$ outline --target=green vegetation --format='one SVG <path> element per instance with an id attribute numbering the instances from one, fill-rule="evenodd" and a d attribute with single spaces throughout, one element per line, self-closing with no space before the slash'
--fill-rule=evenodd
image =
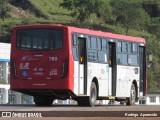
<path id="1" fill-rule="evenodd" d="M 10 41 L 11 31 L 12 27 L 19 25 L 28 24 L 57 24 L 55 23 L 80 27 L 84 27 L 103 31 L 107 31 L 115 33 L 124 34 L 146 38 L 147 42 L 147 51 L 153 55 L 153 62 L 152 66 L 148 69 L 149 91 L 160 91 L 160 31 L 160 0 L 0 0 L 0 41 L 9 43 Z"/>
<path id="2" fill-rule="evenodd" d="M 141 3 L 137 2 L 134 0 L 127 1 L 125 0 L 112 0 L 111 5 L 112 3 L 113 9 L 113 13 L 115 17 L 115 22 L 117 25 L 117 22 L 122 24 L 122 25 L 126 30 L 126 34 L 128 34 L 129 29 L 132 28 L 139 29 L 143 29 L 146 24 L 149 20 L 149 18 L 147 14 L 143 8 Z"/>
<path id="3" fill-rule="evenodd" d="M 62 0 L 29 0 L 32 5 L 41 12 L 42 15 L 46 17 L 45 18 L 53 21 L 57 23 L 59 22 L 62 23 L 70 22 L 71 18 L 71 15 L 70 17 L 69 12 L 64 9 L 60 7 L 59 8 L 59 4 L 60 2 L 61 4 Z"/>
<path id="4" fill-rule="evenodd" d="M 10 1 L 6 0 L 0 0 L 0 17 L 4 22 L 5 17 L 7 17 L 7 13 L 11 10 L 10 9 L 8 5 L 8 2 Z"/>
<path id="5" fill-rule="evenodd" d="M 59 5 L 63 7 L 63 8 L 67 8 L 66 9 L 71 11 L 71 14 L 70 14 L 74 19 L 75 17 L 74 21 L 80 25 L 77 26 L 83 26 L 87 27 L 88 23 L 90 23 L 91 16 L 92 18 L 94 17 L 90 15 L 93 14 L 95 14 L 97 18 L 96 21 L 99 18 L 103 18 L 107 19 L 111 13 L 111 7 L 109 3 L 109 0 L 82 0 L 84 1 L 80 0 L 64 0 L 64 2 Z"/>

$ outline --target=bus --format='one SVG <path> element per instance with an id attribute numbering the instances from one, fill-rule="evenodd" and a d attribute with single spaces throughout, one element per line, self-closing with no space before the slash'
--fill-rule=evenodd
<path id="1" fill-rule="evenodd" d="M 63 100 L 70 99 L 76 100 L 79 106 L 93 106 L 96 104 L 96 100 L 105 100 L 122 101 L 126 103 L 126 105 L 134 105 L 138 99 L 145 96 L 147 89 L 146 64 L 146 42 L 144 38 L 123 35 L 81 28 L 79 28 L 57 24 L 34 24 L 32 25 L 25 25 L 14 27 L 12 31 L 11 44 L 11 78 L 10 82 L 12 90 L 26 94 L 34 97 L 34 101 L 37 106 L 51 106 L 54 100 L 57 99 Z"/>

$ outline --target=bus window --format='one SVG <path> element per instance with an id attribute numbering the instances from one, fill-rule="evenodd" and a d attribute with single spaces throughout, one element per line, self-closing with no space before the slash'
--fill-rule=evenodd
<path id="1" fill-rule="evenodd" d="M 78 60 L 77 49 L 77 37 L 74 33 L 72 36 L 72 51 L 74 60 Z"/>
<path id="2" fill-rule="evenodd" d="M 37 46 L 38 42 L 37 38 L 33 38 L 33 48 L 36 49 L 37 49 Z"/>
<path id="3" fill-rule="evenodd" d="M 102 50 L 107 50 L 107 43 L 106 39 L 102 39 Z"/>
<path id="4" fill-rule="evenodd" d="M 128 43 L 128 52 L 129 54 L 132 53 L 132 43 Z"/>
<path id="5" fill-rule="evenodd" d="M 98 51 L 98 58 L 99 62 L 107 63 L 107 58 L 106 51 Z"/>
<path id="6" fill-rule="evenodd" d="M 91 37 L 91 48 L 93 49 L 97 49 L 97 39 L 95 37 Z"/>
<path id="7" fill-rule="evenodd" d="M 101 47 L 101 38 L 98 38 L 98 50 L 99 50 L 103 49 Z"/>
<path id="8" fill-rule="evenodd" d="M 48 39 L 44 39 L 44 49 L 49 49 L 49 44 Z"/>
<path id="9" fill-rule="evenodd" d="M 138 45 L 134 43 L 132 45 L 132 51 L 133 53 L 137 53 L 138 51 Z"/>
<path id="10" fill-rule="evenodd" d="M 122 52 L 122 43 L 120 42 L 118 42 L 118 52 Z"/>
<path id="11" fill-rule="evenodd" d="M 128 59 L 129 65 L 137 66 L 138 64 L 138 45 L 135 43 L 128 43 L 128 57 L 129 61 Z"/>
<path id="12" fill-rule="evenodd" d="M 27 42 L 26 45 L 27 48 L 30 48 L 31 46 L 31 40 L 28 36 L 26 42 Z"/>
<path id="13" fill-rule="evenodd" d="M 127 42 L 118 42 L 118 64 L 127 65 L 128 63 L 127 50 Z"/>
<path id="14" fill-rule="evenodd" d="M 128 43 L 128 51 L 129 55 L 131 53 L 137 53 L 138 51 L 138 45 L 135 43 Z"/>
<path id="15" fill-rule="evenodd" d="M 91 49 L 91 37 L 88 37 L 87 44 L 89 49 L 90 47 Z"/>
<path id="16" fill-rule="evenodd" d="M 77 46 L 77 42 L 76 35 L 73 35 L 72 38 L 72 44 L 73 46 Z"/>
<path id="17" fill-rule="evenodd" d="M 27 37 L 22 37 L 21 44 L 20 44 L 22 48 L 25 48 L 26 46 L 27 41 Z"/>
<path id="18" fill-rule="evenodd" d="M 62 30 L 52 29 L 21 29 L 23 30 L 18 30 L 17 33 L 17 47 L 18 49 L 33 50 L 41 50 L 45 49 L 44 50 L 48 47 L 48 49 L 53 49 L 53 50 L 62 48 L 63 34 Z M 49 47 L 47 46 L 48 44 L 49 46 Z"/>
<path id="19" fill-rule="evenodd" d="M 122 42 L 122 52 L 125 53 L 127 52 L 127 42 Z"/>
<path id="20" fill-rule="evenodd" d="M 128 63 L 127 58 L 127 54 L 119 53 L 118 56 L 118 64 L 120 64 L 127 65 Z"/>
<path id="21" fill-rule="evenodd" d="M 41 38 L 39 38 L 38 41 L 38 49 L 42 49 L 42 47 L 43 43 L 41 42 L 43 42 Z"/>
<path id="22" fill-rule="evenodd" d="M 136 55 L 129 55 L 130 65 L 136 65 L 134 66 L 138 65 L 138 56 Z"/>

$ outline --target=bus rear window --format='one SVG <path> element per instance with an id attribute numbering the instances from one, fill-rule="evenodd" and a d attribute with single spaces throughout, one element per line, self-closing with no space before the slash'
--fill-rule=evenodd
<path id="1" fill-rule="evenodd" d="M 25 29 L 17 30 L 17 34 L 15 35 L 17 35 L 16 39 L 17 41 L 16 40 L 17 47 L 18 49 L 27 50 L 52 50 L 61 49 L 63 44 L 63 31 L 59 29 L 43 29 L 37 28 L 39 29 Z"/>

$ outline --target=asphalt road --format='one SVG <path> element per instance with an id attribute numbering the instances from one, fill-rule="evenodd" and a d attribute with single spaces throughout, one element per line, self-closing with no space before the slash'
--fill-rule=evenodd
<path id="1" fill-rule="evenodd" d="M 75 119 L 82 120 L 86 119 L 89 120 L 103 120 L 107 119 L 114 120 L 130 120 L 134 119 L 147 120 L 160 120 L 160 106 L 155 106 L 157 105 L 152 106 L 140 105 L 133 106 L 117 105 L 98 105 L 94 107 L 80 107 L 76 105 L 53 105 L 50 107 L 38 107 L 34 105 L 30 105 L 26 104 L 21 105 L 15 104 L 17 105 L 0 105 L 0 119 L 4 119 L 2 120 L 8 119 L 17 120 L 21 119 L 26 120 L 24 119 L 35 120 L 40 120 L 44 119 L 49 120 L 58 120 L 56 119 L 65 120 L 71 120 Z"/>

